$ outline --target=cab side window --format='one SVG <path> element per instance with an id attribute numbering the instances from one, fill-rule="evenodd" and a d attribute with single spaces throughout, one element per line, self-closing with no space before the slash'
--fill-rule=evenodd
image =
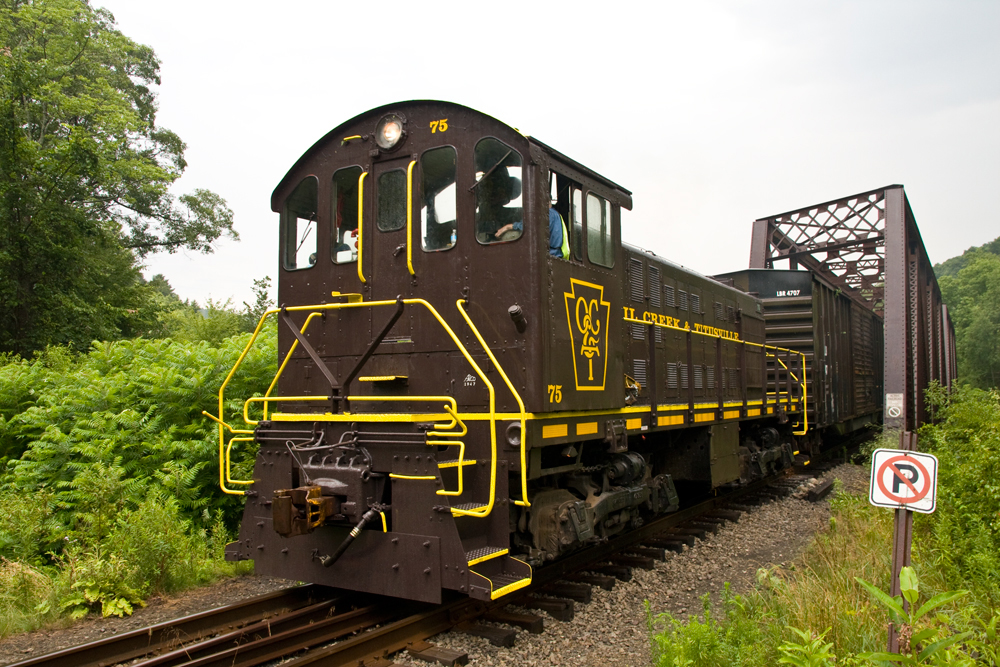
<path id="1" fill-rule="evenodd" d="M 517 151 L 496 139 L 488 137 L 478 141 L 474 151 L 476 206 L 476 239 L 482 245 L 517 240 L 523 233 L 522 184 L 522 157 Z"/>
<path id="2" fill-rule="evenodd" d="M 339 264 L 356 262 L 358 251 L 358 204 L 359 180 L 363 170 L 356 166 L 341 169 L 334 173 L 332 180 L 331 205 L 331 238 L 333 262 Z"/>
<path id="3" fill-rule="evenodd" d="M 316 264 L 317 254 L 317 202 L 318 180 L 313 176 L 309 176 L 300 182 L 286 200 L 281 217 L 283 248 L 283 265 L 286 270 L 298 270 L 312 267 Z"/>
<path id="4" fill-rule="evenodd" d="M 456 172 L 457 156 L 455 148 L 447 146 L 427 150 L 420 158 L 421 188 L 422 197 L 420 217 L 422 250 L 429 252 L 451 249 L 456 244 L 457 236 L 456 207 L 457 202 L 456 187 Z"/>
<path id="5" fill-rule="evenodd" d="M 581 186 L 568 177 L 550 170 L 550 191 L 551 205 L 560 215 L 564 224 L 564 233 L 569 233 L 569 246 L 572 258 L 583 261 L 583 227 L 582 194 Z"/>
<path id="6" fill-rule="evenodd" d="M 612 221 L 611 206 L 608 201 L 592 193 L 588 193 L 586 215 L 588 260 L 593 263 L 609 268 L 614 267 L 614 252 L 612 240 Z"/>

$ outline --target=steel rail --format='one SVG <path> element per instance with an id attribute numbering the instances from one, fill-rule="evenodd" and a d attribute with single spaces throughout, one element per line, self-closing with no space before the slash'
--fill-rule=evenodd
<path id="1" fill-rule="evenodd" d="M 151 667 L 252 667 L 304 650 L 309 651 L 283 665 L 354 666 L 365 660 L 384 658 L 435 635 L 512 603 L 516 604 L 523 594 L 487 603 L 463 597 L 435 606 L 416 604 L 370 606 L 330 616 L 334 601 L 317 601 L 325 588 L 308 585 L 256 597 L 250 600 L 126 633 L 120 636 L 75 647 L 15 664 L 9 667 L 104 667 L 170 648 L 174 649 L 139 663 Z M 768 486 L 790 473 L 785 472 L 751 483 L 747 486 L 663 516 L 625 534 L 574 552 L 536 570 L 531 585 L 522 592 L 534 593 L 571 573 L 582 571 L 650 538 Z M 359 634 L 329 646 L 314 648 L 354 633 Z M 223 631 L 259 618 L 257 623 L 227 632 Z M 182 635 L 192 643 L 179 647 Z"/>
<path id="2" fill-rule="evenodd" d="M 111 637 L 71 647 L 16 663 L 7 667 L 100 667 L 129 661 L 153 652 L 178 645 L 182 641 L 193 641 L 241 625 L 261 620 L 278 613 L 303 607 L 323 597 L 328 597 L 332 589 L 310 584 L 266 594 L 214 609 L 167 621 Z"/>

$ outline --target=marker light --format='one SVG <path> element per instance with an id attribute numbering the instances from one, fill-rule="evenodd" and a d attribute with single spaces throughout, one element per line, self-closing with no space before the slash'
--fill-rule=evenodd
<path id="1" fill-rule="evenodd" d="M 402 120 L 394 114 L 391 114 L 382 118 L 379 122 L 375 134 L 376 142 L 381 149 L 388 150 L 394 147 L 399 141 L 402 135 Z"/>

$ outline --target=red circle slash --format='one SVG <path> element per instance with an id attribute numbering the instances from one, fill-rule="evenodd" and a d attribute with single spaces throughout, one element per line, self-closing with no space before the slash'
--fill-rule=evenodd
<path id="1" fill-rule="evenodd" d="M 899 455 L 884 461 L 879 468 L 876 478 L 879 489 L 891 500 L 903 504 L 911 504 L 919 501 L 925 497 L 931 488 L 929 473 L 920 461 L 915 457 L 904 455 Z M 895 495 L 886 488 L 884 481 L 884 474 L 890 466 L 893 474 L 899 478 L 910 490 L 915 496 L 907 498 Z M 917 491 L 906 475 L 892 464 L 904 461 L 917 467 L 922 475 L 923 489 Z"/>

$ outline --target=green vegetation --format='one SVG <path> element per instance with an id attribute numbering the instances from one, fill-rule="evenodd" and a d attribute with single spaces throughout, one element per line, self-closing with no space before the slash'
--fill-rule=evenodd
<path id="1" fill-rule="evenodd" d="M 219 195 L 202 189 L 175 199 L 168 190 L 186 168 L 184 143 L 176 134 L 156 124 L 156 98 L 150 86 L 159 83 L 159 61 L 151 48 L 135 43 L 115 28 L 113 16 L 104 9 L 93 9 L 85 0 L 0 0 L 0 350 L 26 356 L 51 344 L 67 344 L 83 352 L 91 342 L 145 334 L 157 322 L 156 290 L 143 283 L 137 262 L 149 252 L 188 249 L 210 253 L 214 241 L 224 234 L 235 238 L 232 213 Z"/>
<path id="2" fill-rule="evenodd" d="M 959 379 L 962 383 L 985 389 L 1000 386 L 1000 256 L 983 250 L 975 250 L 967 253 L 960 258 L 964 260 L 962 268 L 952 275 L 946 275 L 938 279 L 944 301 L 948 306 L 955 327 L 956 343 L 959 365 Z"/>
<path id="3" fill-rule="evenodd" d="M 239 569 L 222 561 L 222 553 L 240 519 L 242 502 L 218 490 L 217 428 L 200 413 L 217 405 L 217 391 L 250 336 L 244 332 L 214 344 L 204 340 L 138 339 L 95 344 L 87 354 L 76 355 L 65 347 L 51 347 L 27 360 L 7 356 L 0 367 L 0 532 L 0 635 L 35 627 L 65 615 L 76 617 L 91 611 L 123 615 L 151 594 L 178 590 Z M 241 410 L 243 400 L 267 385 L 276 371 L 275 331 L 272 325 L 263 331 L 264 340 L 252 349 L 230 389 L 227 411 Z M 247 313 L 209 309 L 208 316 L 190 315 L 206 322 L 202 330 L 214 335 L 241 324 Z M 255 453 L 250 447 L 234 450 L 234 476 L 250 475 Z M 184 336 L 200 330 L 184 325 L 179 329 Z"/>
<path id="4" fill-rule="evenodd" d="M 984 253 L 1000 256 L 1000 236 L 996 239 L 983 245 L 969 248 L 961 255 L 949 259 L 933 267 L 935 274 L 939 281 L 946 276 L 954 276 L 969 263 L 972 258 Z"/>
<path id="5" fill-rule="evenodd" d="M 940 460 L 937 512 L 914 517 L 913 571 L 905 576 L 902 587 L 912 615 L 904 618 L 887 595 L 891 553 L 892 512 L 868 505 L 867 498 L 838 492 L 831 502 L 833 513 L 829 528 L 816 537 L 793 570 L 773 569 L 759 572 L 757 586 L 744 595 L 723 594 L 722 612 L 713 616 L 706 596 L 704 616 L 686 623 L 665 614 L 649 617 L 655 665 L 664 667 L 742 665 L 883 665 L 887 624 L 894 614 L 905 627 L 903 664 L 952 665 L 1000 665 L 1000 499 L 1000 393 L 964 387 L 948 396 L 937 387 L 928 392 L 939 411 L 940 423 L 921 429 L 920 449 L 935 454 Z"/>

